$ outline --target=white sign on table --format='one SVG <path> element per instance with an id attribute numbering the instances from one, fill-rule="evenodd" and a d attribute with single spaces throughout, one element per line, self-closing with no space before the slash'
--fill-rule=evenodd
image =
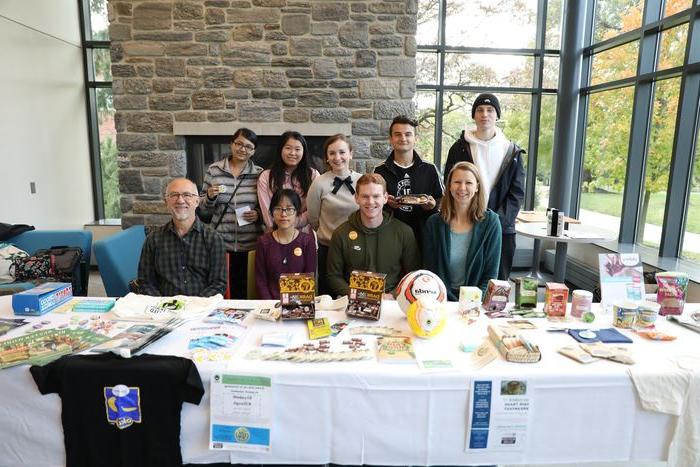
<path id="1" fill-rule="evenodd" d="M 499 379 L 493 380 L 478 380 L 472 380 L 471 389 L 471 400 L 468 417 L 468 427 L 465 451 L 485 452 L 490 451 L 502 451 L 519 452 L 524 450 L 527 435 L 532 413 L 532 400 L 528 392 L 529 388 L 526 380 Z"/>
<path id="2" fill-rule="evenodd" d="M 269 452 L 271 448 L 272 406 L 272 378 L 259 376 L 221 373 L 214 373 L 211 380 L 210 429 L 210 437 L 209 448 L 215 450 L 238 450 L 252 452 Z"/>

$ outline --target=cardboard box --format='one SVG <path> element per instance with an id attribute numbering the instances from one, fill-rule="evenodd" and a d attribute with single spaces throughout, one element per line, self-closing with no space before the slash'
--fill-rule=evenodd
<path id="1" fill-rule="evenodd" d="M 313 273 L 295 273 L 291 274 L 281 274 L 279 279 L 281 304 L 281 320 L 308 319 L 315 319 L 315 279 Z"/>
<path id="2" fill-rule="evenodd" d="M 515 280 L 516 285 L 515 302 L 517 307 L 524 308 L 535 308 L 537 304 L 537 297 L 538 281 L 536 278 L 526 277 L 521 277 Z"/>
<path id="3" fill-rule="evenodd" d="M 488 283 L 487 290 L 482 303 L 483 308 L 488 311 L 500 311 L 504 310 L 508 302 L 508 298 L 510 294 L 511 287 L 509 281 L 490 279 Z"/>
<path id="4" fill-rule="evenodd" d="M 346 313 L 348 317 L 353 317 L 374 320 L 379 320 L 381 314 L 382 298 L 385 288 L 385 274 L 355 270 L 351 272 L 349 283 L 349 302 Z"/>
<path id="5" fill-rule="evenodd" d="M 31 289 L 14 294 L 12 298 L 12 305 L 15 315 L 26 316 L 39 316 L 47 313 L 62 304 L 68 301 L 73 297 L 72 292 L 72 287 L 70 283 L 47 282 Z"/>

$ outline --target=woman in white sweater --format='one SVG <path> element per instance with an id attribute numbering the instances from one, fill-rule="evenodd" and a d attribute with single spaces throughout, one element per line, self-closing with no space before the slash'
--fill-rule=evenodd
<path id="1" fill-rule="evenodd" d="M 325 278 L 327 254 L 332 235 L 336 228 L 347 220 L 350 214 L 358 209 L 355 199 L 355 185 L 361 174 L 349 169 L 349 165 L 352 158 L 352 145 L 343 133 L 328 137 L 324 145 L 324 154 L 330 170 L 315 178 L 310 187 L 307 196 L 307 210 L 309 223 L 317 233 L 319 245 L 318 256 L 319 293 L 330 293 Z"/>

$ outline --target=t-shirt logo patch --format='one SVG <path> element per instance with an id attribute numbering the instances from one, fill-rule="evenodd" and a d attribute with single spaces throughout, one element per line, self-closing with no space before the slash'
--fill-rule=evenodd
<path id="1" fill-rule="evenodd" d="M 139 387 L 128 387 L 122 384 L 111 387 L 105 387 L 104 392 L 105 404 L 108 423 L 115 425 L 120 429 L 124 429 L 129 427 L 134 423 L 141 423 L 140 395 L 140 391 Z"/>

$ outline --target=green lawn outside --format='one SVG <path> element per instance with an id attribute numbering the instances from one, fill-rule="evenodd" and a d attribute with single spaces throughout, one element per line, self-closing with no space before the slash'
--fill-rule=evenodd
<path id="1" fill-rule="evenodd" d="M 622 194 L 608 193 L 582 193 L 581 198 L 581 208 L 584 209 L 620 217 L 622 199 Z M 648 210 L 647 219 L 647 223 L 661 226 L 663 222 L 663 215 L 665 207 L 665 193 L 656 193 L 651 196 Z M 696 233 L 700 233 L 700 193 L 692 193 L 687 222 L 686 227 L 686 231 Z"/>

